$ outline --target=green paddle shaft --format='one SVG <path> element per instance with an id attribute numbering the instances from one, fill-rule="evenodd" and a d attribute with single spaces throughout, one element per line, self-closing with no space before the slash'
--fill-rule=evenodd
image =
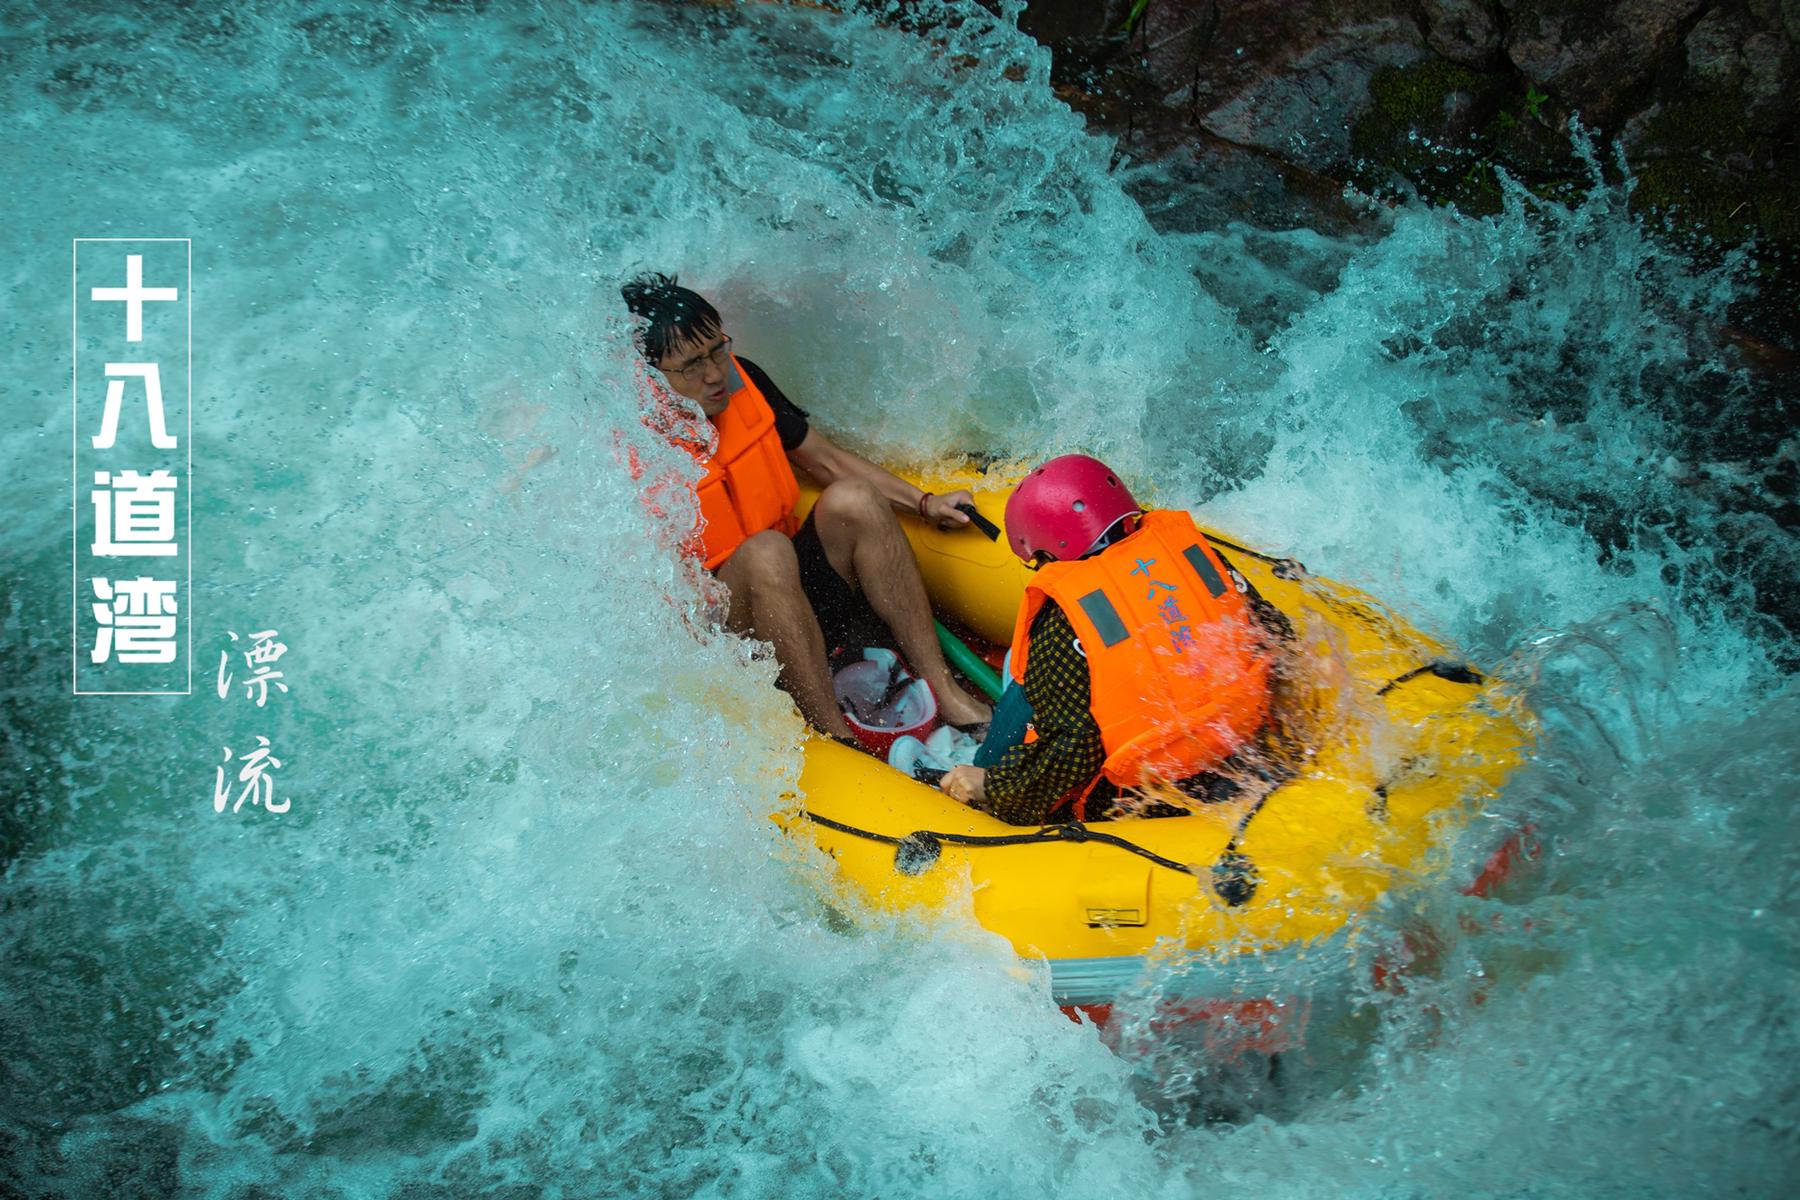
<path id="1" fill-rule="evenodd" d="M 938 639 L 949 663 L 983 691 L 991 700 L 997 702 L 1002 694 L 1002 682 L 996 672 L 970 648 L 952 633 L 940 622 L 934 621 Z"/>

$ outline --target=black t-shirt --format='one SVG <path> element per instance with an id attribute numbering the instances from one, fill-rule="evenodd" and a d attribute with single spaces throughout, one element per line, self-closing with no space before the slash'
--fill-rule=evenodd
<path id="1" fill-rule="evenodd" d="M 737 361 L 771 406 L 779 439 L 784 450 L 792 452 L 803 442 L 809 430 L 808 414 L 791 401 L 772 381 L 760 367 L 748 359 L 738 356 Z"/>

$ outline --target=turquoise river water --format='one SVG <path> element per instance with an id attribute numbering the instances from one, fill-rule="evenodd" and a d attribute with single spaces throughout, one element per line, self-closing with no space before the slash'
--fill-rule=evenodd
<path id="1" fill-rule="evenodd" d="M 1113 155 L 1050 91 L 1047 52 L 975 7 L 912 24 L 769 5 L 262 2 L 222 7 L 159 2 L 5 8 L 4 423 L 0 812 L 0 1192 L 33 1196 L 1675 1197 L 1780 1195 L 1796 1176 L 1796 732 L 1800 709 L 1778 588 L 1793 586 L 1794 541 L 1756 505 L 1729 502 L 1758 478 L 1720 449 L 1767 401 L 1710 330 L 1742 292 L 1743 261 L 1696 268 L 1654 242 L 1612 185 L 1565 209 L 1519 195 L 1485 221 L 1415 205 L 1370 210 L 1352 231 L 1253 228 L 1202 194 L 1180 222 L 1151 219 L 1176 183 Z M 642 382 L 616 286 L 639 269 L 670 269 L 715 299 L 739 343 L 839 440 L 896 462 L 1095 451 L 1168 504 L 1364 587 L 1526 689 L 1543 739 L 1488 819 L 1537 824 L 1545 849 L 1533 872 L 1490 901 L 1427 884 L 1369 920 L 1439 928 L 1442 953 L 1400 993 L 1363 990 L 1269 1081 L 1141 1022 L 1117 1053 L 1050 1004 L 1046 978 L 968 922 L 837 921 L 820 901 L 819 866 L 766 819 L 796 780 L 802 729 L 764 654 L 707 626 L 708 595 L 634 494 L 615 436 L 659 467 L 689 469 L 636 422 Z M 193 237 L 193 696 L 69 695 L 69 239 L 133 235 Z M 211 690 L 229 632 L 278 629 L 288 690 L 260 709 Z M 287 813 L 213 811 L 219 749 L 265 734 Z"/>

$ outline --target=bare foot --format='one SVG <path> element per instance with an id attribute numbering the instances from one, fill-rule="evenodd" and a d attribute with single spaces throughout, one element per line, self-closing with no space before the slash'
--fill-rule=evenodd
<path id="1" fill-rule="evenodd" d="M 989 722 L 992 717 L 992 710 L 976 701 L 960 688 L 951 685 L 934 689 L 937 696 L 940 715 L 948 722 L 954 725 L 965 725 Z"/>

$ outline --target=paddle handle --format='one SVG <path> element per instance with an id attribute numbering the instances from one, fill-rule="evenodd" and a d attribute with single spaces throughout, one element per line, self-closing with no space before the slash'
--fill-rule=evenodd
<path id="1" fill-rule="evenodd" d="M 979 512 L 972 503 L 957 504 L 957 509 L 969 517 L 971 523 L 978 529 L 991 541 L 997 541 L 1000 537 L 1000 528 Z"/>

